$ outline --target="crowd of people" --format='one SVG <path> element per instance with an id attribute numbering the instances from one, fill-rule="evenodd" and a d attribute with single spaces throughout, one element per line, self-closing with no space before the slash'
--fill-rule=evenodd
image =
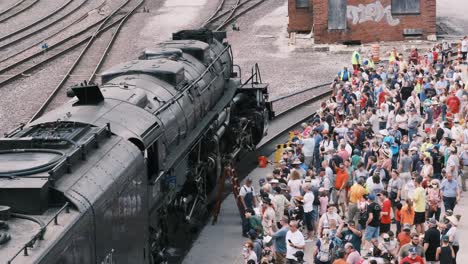
<path id="1" fill-rule="evenodd" d="M 464 78 L 466 58 L 454 61 L 450 59 L 450 45 L 442 42 L 424 52 L 413 47 L 406 57 L 393 48 L 389 54 L 389 62 L 377 65 L 371 60 L 362 60 L 359 52 L 353 53 L 352 68 L 344 67 L 337 75 L 331 87 L 332 97 L 323 102 L 314 116 L 297 130 L 272 172 L 259 181 L 259 190 L 254 188 L 253 179 L 248 178 L 239 191 L 242 214 L 242 232 L 247 239 L 242 254 L 246 263 L 305 263 L 305 258 L 313 259 L 316 264 L 399 263 L 433 263 L 456 264 L 460 240 L 457 228 L 461 215 L 454 213 L 465 187 L 464 176 L 468 170 L 468 87 Z M 312 252 L 304 250 L 308 242 L 313 244 Z"/>

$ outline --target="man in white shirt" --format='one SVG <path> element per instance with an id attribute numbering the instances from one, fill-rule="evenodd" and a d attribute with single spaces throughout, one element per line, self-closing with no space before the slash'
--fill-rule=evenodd
<path id="1" fill-rule="evenodd" d="M 307 229 L 308 233 L 307 242 L 311 242 L 312 241 L 313 233 L 313 221 L 312 217 L 313 213 L 313 203 L 315 198 L 310 183 L 307 183 L 303 185 L 303 189 L 305 193 L 304 197 L 303 198 L 304 203 L 303 207 L 305 216 L 305 225 Z"/>
<path id="2" fill-rule="evenodd" d="M 314 138 L 309 135 L 307 135 L 307 137 L 302 140 L 302 145 L 303 143 L 302 149 L 304 156 L 304 164 L 310 167 L 312 165 L 314 149 L 315 149 L 315 142 Z"/>
<path id="3" fill-rule="evenodd" d="M 461 47 L 462 59 L 462 63 L 465 62 L 467 62 L 468 45 L 468 36 L 465 36 L 463 40 L 462 39 Z"/>
<path id="4" fill-rule="evenodd" d="M 286 235 L 286 241 L 287 245 L 286 254 L 286 258 L 288 261 L 288 263 L 296 263 L 294 262 L 298 260 L 297 259 L 294 255 L 297 251 L 304 251 L 305 246 L 305 242 L 303 234 L 298 230 L 297 225 L 297 221 L 291 221 L 289 225 L 290 228 Z"/>

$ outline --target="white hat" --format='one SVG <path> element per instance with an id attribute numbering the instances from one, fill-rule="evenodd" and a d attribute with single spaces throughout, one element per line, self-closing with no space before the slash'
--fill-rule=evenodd
<path id="1" fill-rule="evenodd" d="M 452 215 L 450 216 L 448 216 L 447 219 L 448 220 L 455 226 L 458 226 L 458 222 L 459 223 L 457 218 L 455 217 L 457 216 Z"/>
<path id="2" fill-rule="evenodd" d="M 276 179 L 273 179 L 269 182 L 272 184 L 277 184 L 280 182 Z"/>
<path id="3" fill-rule="evenodd" d="M 387 130 L 385 129 L 381 130 L 379 132 L 381 135 L 388 136 L 389 134 Z"/>
<path id="4" fill-rule="evenodd" d="M 387 157 L 389 158 L 393 157 L 392 156 L 389 150 L 387 149 L 382 149 L 382 154 Z"/>
<path id="5" fill-rule="evenodd" d="M 294 165 L 299 165 L 303 163 L 297 158 L 291 163 Z"/>

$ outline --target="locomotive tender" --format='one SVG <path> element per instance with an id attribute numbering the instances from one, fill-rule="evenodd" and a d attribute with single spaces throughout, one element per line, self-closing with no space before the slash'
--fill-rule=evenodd
<path id="1" fill-rule="evenodd" d="M 164 249 L 177 244 L 186 227 L 204 211 L 225 164 L 238 156 L 243 149 L 253 149 L 266 132 L 271 107 L 268 101 L 267 84 L 262 84 L 257 67 L 249 80 L 241 84 L 240 67 L 236 72 L 230 45 L 224 41 L 225 32 L 214 32 L 204 29 L 181 31 L 173 34 L 173 40 L 166 41 L 144 51 L 138 59 L 114 67 L 102 74 L 102 85 L 84 84 L 72 88 L 75 97 L 71 101 L 0 139 L 0 263 L 163 263 L 168 261 Z"/>

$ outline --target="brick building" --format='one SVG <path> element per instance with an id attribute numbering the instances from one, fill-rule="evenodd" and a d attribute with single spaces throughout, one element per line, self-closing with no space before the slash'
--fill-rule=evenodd
<path id="1" fill-rule="evenodd" d="M 425 39 L 436 36 L 436 0 L 288 0 L 288 13 L 289 17 L 288 32 L 300 32 L 309 31 L 313 28 L 315 43 L 351 43 L 413 39 Z"/>

